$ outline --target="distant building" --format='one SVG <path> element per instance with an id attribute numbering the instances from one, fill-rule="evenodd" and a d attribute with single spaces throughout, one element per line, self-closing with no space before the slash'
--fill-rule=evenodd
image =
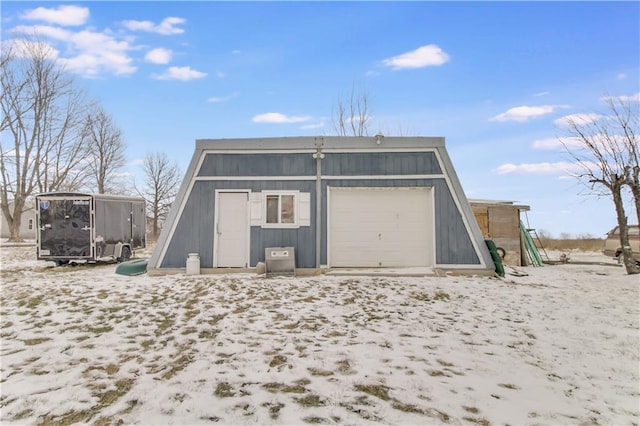
<path id="1" fill-rule="evenodd" d="M 25 209 L 22 213 L 20 229 L 20 236 L 24 239 L 35 239 L 35 210 L 32 203 L 27 202 Z M 2 218 L 0 222 L 0 238 L 10 238 L 10 231 L 8 223 L 4 213 L 0 211 Z M 13 202 L 10 200 L 9 205 L 10 210 L 13 210 Z"/>
<path id="2" fill-rule="evenodd" d="M 520 227 L 521 218 L 520 215 L 521 212 L 530 210 L 530 206 L 516 204 L 512 201 L 468 199 L 479 227 L 485 239 L 489 239 L 493 240 L 497 247 L 504 249 L 505 253 L 503 263 L 514 266 L 523 266 L 528 264 L 523 247 L 522 233 Z"/>

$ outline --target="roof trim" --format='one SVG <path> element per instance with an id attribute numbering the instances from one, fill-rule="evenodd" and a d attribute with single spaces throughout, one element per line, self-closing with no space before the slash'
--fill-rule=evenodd
<path id="1" fill-rule="evenodd" d="M 318 136 L 316 137 L 289 137 L 267 138 L 223 139 L 196 139 L 196 150 L 255 150 L 259 149 L 271 151 L 301 149 L 315 149 L 319 148 L 336 150 L 349 149 L 374 149 L 378 148 L 382 150 L 388 149 L 427 148 L 439 148 L 445 146 L 445 137 L 382 137 L 379 144 L 377 136 L 348 137 L 330 136 Z"/>

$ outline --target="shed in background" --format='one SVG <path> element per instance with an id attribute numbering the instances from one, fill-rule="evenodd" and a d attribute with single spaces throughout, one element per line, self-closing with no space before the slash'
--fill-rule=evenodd
<path id="1" fill-rule="evenodd" d="M 516 266 L 522 266 L 527 265 L 526 255 L 523 246 L 522 236 L 520 228 L 521 216 L 521 212 L 525 212 L 531 210 L 529 205 L 516 204 L 512 201 L 491 200 L 477 199 L 468 199 L 481 232 L 485 238 L 493 240 L 497 247 L 502 247 L 505 251 L 505 256 L 503 260 L 505 264 Z"/>

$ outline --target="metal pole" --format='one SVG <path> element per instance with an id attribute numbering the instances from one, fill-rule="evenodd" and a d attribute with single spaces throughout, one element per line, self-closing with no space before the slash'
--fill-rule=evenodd
<path id="1" fill-rule="evenodd" d="M 322 138 L 316 138 L 316 142 L 317 152 L 313 154 L 316 161 L 316 219 L 315 223 L 316 229 L 315 237 L 316 243 L 316 269 L 320 269 L 321 257 L 322 221 L 322 185 L 321 181 L 322 171 L 322 164 L 321 162 L 324 155 L 321 150 L 323 143 Z"/>

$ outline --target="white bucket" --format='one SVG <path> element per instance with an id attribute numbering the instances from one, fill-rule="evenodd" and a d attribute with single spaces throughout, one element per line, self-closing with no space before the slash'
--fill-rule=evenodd
<path id="1" fill-rule="evenodd" d="M 189 253 L 186 262 L 186 274 L 189 275 L 199 275 L 200 273 L 200 258 L 198 253 Z"/>

